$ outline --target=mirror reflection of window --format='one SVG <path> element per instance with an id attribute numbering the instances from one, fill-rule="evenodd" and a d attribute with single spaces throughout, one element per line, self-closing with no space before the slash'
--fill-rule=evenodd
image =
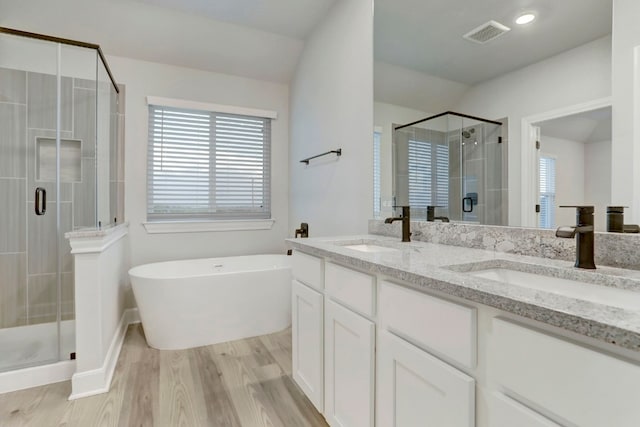
<path id="1" fill-rule="evenodd" d="M 555 207 L 556 185 L 555 181 L 556 171 L 555 158 L 549 157 L 541 156 L 539 162 L 539 183 L 540 205 L 539 228 L 555 228 Z"/>
<path id="2" fill-rule="evenodd" d="M 409 195 L 409 203 L 411 207 L 424 209 L 430 204 L 432 199 L 431 190 L 432 167 L 431 166 L 431 143 L 413 140 L 409 140 L 408 149 L 408 173 Z"/>
<path id="3" fill-rule="evenodd" d="M 381 132 L 376 131 L 374 132 L 373 147 L 373 212 L 374 218 L 380 218 L 381 214 L 381 172 L 380 167 L 381 161 L 380 154 Z"/>
<path id="4" fill-rule="evenodd" d="M 425 217 L 427 206 L 438 206 L 438 214 L 448 214 L 449 192 L 449 149 L 447 145 L 409 139 L 408 144 L 408 181 L 409 203 L 418 217 Z"/>

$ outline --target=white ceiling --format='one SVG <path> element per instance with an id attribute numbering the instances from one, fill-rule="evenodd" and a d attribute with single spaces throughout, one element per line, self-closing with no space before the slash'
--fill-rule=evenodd
<path id="1" fill-rule="evenodd" d="M 0 0 L 0 25 L 100 44 L 106 53 L 284 83 L 288 83 L 293 75 L 305 39 L 337 0 L 32 0 L 26 1 Z M 611 27 L 611 0 L 375 0 L 375 60 L 468 86 L 522 67 L 610 33 Z M 486 45 L 477 45 L 461 38 L 463 34 L 490 19 L 495 19 L 513 27 L 512 31 Z M 515 29 L 512 19 L 522 10 L 534 10 L 539 20 L 527 26 Z M 462 87 L 431 79 L 439 98 L 446 97 L 441 86 L 452 86 L 457 97 Z M 421 97 L 432 99 L 431 91 L 425 90 Z"/>
<path id="2" fill-rule="evenodd" d="M 471 85 L 485 81 L 526 66 L 611 33 L 612 9 L 612 0 L 375 0 L 374 52 L 376 61 L 386 62 L 435 76 Z M 511 28 L 509 32 L 483 46 L 463 39 L 462 35 L 490 20 L 495 20 Z M 524 11 L 531 11 L 537 14 L 536 22 L 523 26 L 517 26 L 514 22 L 515 18 Z"/>
<path id="3" fill-rule="evenodd" d="M 610 106 L 604 108 L 540 122 L 534 125 L 541 127 L 541 134 L 546 136 L 573 141 L 585 143 L 611 141 L 611 132 L 612 126 L 611 121 L 612 111 Z"/>
<path id="4" fill-rule="evenodd" d="M 152 5 L 167 7 L 185 12 L 200 14 L 218 20 L 237 24 L 277 34 L 300 39 L 306 38 L 316 25 L 325 15 L 336 0 L 199 0 L 137 0 Z"/>
<path id="5" fill-rule="evenodd" d="M 48 0 L 0 0 L 0 26 L 100 44 L 105 54 L 163 63 L 287 84 L 291 81 L 304 44 L 304 39 L 336 0 Z"/>

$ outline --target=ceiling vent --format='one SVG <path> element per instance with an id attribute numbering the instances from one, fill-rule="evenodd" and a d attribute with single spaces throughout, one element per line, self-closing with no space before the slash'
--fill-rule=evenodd
<path id="1" fill-rule="evenodd" d="M 483 24 L 464 35 L 463 38 L 472 41 L 476 43 L 483 44 L 495 39 L 507 32 L 510 31 L 510 28 L 506 26 L 495 21 L 492 20 L 484 24 Z"/>

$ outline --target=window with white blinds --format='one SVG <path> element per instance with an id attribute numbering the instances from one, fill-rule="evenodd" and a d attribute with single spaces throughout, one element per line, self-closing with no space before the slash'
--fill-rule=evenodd
<path id="1" fill-rule="evenodd" d="M 542 228 L 555 228 L 555 199 L 556 189 L 555 178 L 556 174 L 555 159 L 550 157 L 540 157 L 539 166 L 539 181 L 540 203 L 540 207 L 539 226 Z"/>
<path id="2" fill-rule="evenodd" d="M 380 156 L 380 152 L 381 132 L 374 132 L 373 149 L 373 210 L 374 218 L 379 218 L 381 213 L 381 176 L 380 165 L 381 161 Z"/>
<path id="3" fill-rule="evenodd" d="M 149 105 L 148 168 L 147 172 L 148 186 L 148 220 L 241 219 L 270 219 L 270 153 L 271 119 L 265 118 L 163 106 Z"/>
<path id="4" fill-rule="evenodd" d="M 422 141 L 409 140 L 408 149 L 408 176 L 409 198 L 410 207 L 423 208 L 431 204 L 432 167 L 431 162 L 432 155 L 431 148 L 431 143 Z"/>
<path id="5" fill-rule="evenodd" d="M 449 199 L 449 149 L 447 144 L 439 144 L 423 141 L 409 140 L 408 149 L 408 173 L 409 203 L 412 208 L 425 209 L 428 205 L 440 206 L 447 209 Z"/>

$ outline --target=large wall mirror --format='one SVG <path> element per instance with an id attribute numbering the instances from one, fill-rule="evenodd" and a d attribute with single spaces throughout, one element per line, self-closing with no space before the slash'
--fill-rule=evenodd
<path id="1" fill-rule="evenodd" d="M 559 205 L 592 204 L 596 206 L 597 230 L 605 230 L 605 206 L 617 203 L 611 196 L 611 66 L 612 0 L 533 0 L 523 1 L 501 0 L 375 0 L 374 62 L 374 217 L 381 218 L 393 215 L 392 206 L 411 205 L 413 219 L 463 221 L 487 224 L 552 228 L 573 223 L 575 213 L 559 209 Z M 531 23 L 517 24 L 517 18 L 528 13 L 536 17 Z M 476 210 L 472 215 L 465 212 L 472 207 Z"/>

